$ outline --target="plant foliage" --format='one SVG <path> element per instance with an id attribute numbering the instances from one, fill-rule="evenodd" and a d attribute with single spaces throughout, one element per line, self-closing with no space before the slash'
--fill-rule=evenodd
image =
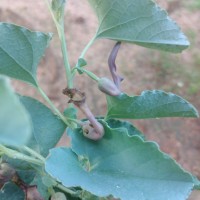
<path id="1" fill-rule="evenodd" d="M 160 90 L 144 91 L 139 96 L 130 96 L 119 89 L 122 78 L 117 73 L 117 68 L 115 61 L 121 43 L 127 42 L 149 48 L 177 53 L 181 52 L 189 46 L 189 42 L 176 23 L 154 2 L 150 0 L 88 0 L 98 18 L 99 25 L 95 35 L 86 46 L 77 60 L 77 64 L 72 68 L 69 61 L 65 38 L 64 23 L 65 0 L 45 0 L 56 26 L 61 44 L 67 81 L 67 88 L 63 89 L 63 94 L 67 95 L 68 106 L 63 112 L 59 111 L 40 86 L 37 79 L 37 67 L 52 37 L 51 33 L 34 32 L 16 25 L 2 22 L 0 24 L 0 147 L 0 200 L 63 200 L 70 199 L 75 200 L 79 199 L 86 200 L 111 200 L 115 199 L 128 200 L 159 200 L 163 199 L 174 200 L 186 200 L 193 189 L 199 189 L 200 183 L 197 177 L 186 171 L 172 158 L 160 150 L 158 144 L 147 140 L 142 132 L 130 122 L 120 119 L 139 119 L 173 117 L 199 117 L 198 112 L 192 104 L 177 95 Z M 103 38 L 117 41 L 110 55 L 108 64 L 113 80 L 106 77 L 99 77 L 87 69 L 87 62 L 84 57 L 92 44 Z M 96 82 L 95 88 L 106 94 L 107 104 L 107 111 L 103 117 L 95 117 L 87 104 L 88 95 L 73 86 L 77 71 L 80 75 L 85 74 Z M 15 94 L 6 76 L 24 81 L 35 88 L 47 103 L 48 107 L 34 98 Z M 55 147 L 65 131 L 70 139 L 70 147 Z M 85 115 L 84 119 L 79 119 L 78 111 Z"/>

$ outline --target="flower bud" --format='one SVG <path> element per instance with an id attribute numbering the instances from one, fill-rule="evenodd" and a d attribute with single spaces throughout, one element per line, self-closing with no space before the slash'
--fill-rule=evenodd
<path id="1" fill-rule="evenodd" d="M 109 79 L 105 77 L 101 78 L 100 78 L 98 82 L 98 86 L 99 90 L 100 90 L 104 93 L 111 96 L 116 96 L 120 95 L 121 92 L 113 82 Z"/>

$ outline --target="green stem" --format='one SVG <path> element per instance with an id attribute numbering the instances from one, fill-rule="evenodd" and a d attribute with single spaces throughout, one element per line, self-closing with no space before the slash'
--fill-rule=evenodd
<path id="1" fill-rule="evenodd" d="M 61 47 L 63 56 L 64 64 L 65 69 L 67 78 L 67 84 L 68 88 L 73 88 L 73 80 L 71 72 L 71 68 L 69 62 L 67 48 L 65 37 L 64 28 L 64 18 L 61 23 L 57 23 L 59 22 L 57 21 L 51 8 L 51 6 L 48 0 L 45 0 L 45 1 L 50 12 L 52 16 L 54 22 L 56 26 L 60 41 L 61 41 Z"/>
<path id="2" fill-rule="evenodd" d="M 88 50 L 92 45 L 94 42 L 96 38 L 96 34 L 88 43 L 85 47 L 81 53 L 81 54 L 79 58 L 80 60 L 80 58 L 84 59 L 85 55 Z M 75 67 L 71 70 L 72 78 L 73 79 L 76 73 L 76 67 Z M 76 66 L 78 66 L 78 62 L 77 62 Z M 92 78 L 93 79 L 95 80 L 96 79 Z"/>
<path id="3" fill-rule="evenodd" d="M 26 146 L 23 146 L 22 149 L 23 149 L 29 153 L 31 155 L 39 159 L 43 162 L 45 162 L 45 158 L 35 151 L 30 148 Z"/>
<path id="4" fill-rule="evenodd" d="M 45 2 L 51 15 L 54 22 L 57 28 L 59 25 L 55 17 L 51 8 L 51 6 L 48 0 L 45 0 Z"/>
<path id="5" fill-rule="evenodd" d="M 11 158 L 16 159 L 18 159 L 26 161 L 37 165 L 42 166 L 44 165 L 44 162 L 42 161 L 31 157 L 19 152 L 8 148 L 2 145 L 0 145 L 0 151 L 1 151 L 6 155 Z"/>
<path id="6" fill-rule="evenodd" d="M 37 88 L 38 91 L 45 100 L 49 105 L 53 111 L 54 111 L 56 115 L 58 115 L 63 122 L 67 125 L 69 126 L 69 124 L 66 118 L 65 119 L 65 115 L 64 117 L 60 112 L 51 101 L 49 98 L 41 88 L 39 85 Z"/>
<path id="7" fill-rule="evenodd" d="M 43 166 L 45 162 L 45 158 L 43 157 L 39 154 L 33 150 L 26 146 L 24 146 L 21 148 L 27 151 L 27 152 L 36 157 L 40 159 L 40 160 L 33 158 L 15 150 L 11 149 L 8 148 L 0 144 L 0 153 L 4 154 L 11 158 L 16 159 L 22 160 L 31 163 L 41 166 Z M 56 187 L 63 191 L 64 191 L 72 195 L 74 195 L 77 193 L 69 189 L 58 183 L 57 182 L 56 180 L 52 179 L 54 187 Z"/>
<path id="8" fill-rule="evenodd" d="M 76 195 L 76 192 L 72 191 L 74 190 L 69 189 L 62 185 L 53 180 L 54 182 L 54 187 L 56 187 L 63 191 L 72 195 Z"/>
<path id="9" fill-rule="evenodd" d="M 61 26 L 59 30 L 58 30 L 61 43 L 61 47 L 62 51 L 64 64 L 67 78 L 67 87 L 69 88 L 73 88 L 73 81 L 71 72 L 71 68 L 69 63 L 68 56 L 67 47 L 65 37 L 64 26 L 64 24 L 62 28 Z"/>
<path id="10" fill-rule="evenodd" d="M 89 42 L 85 47 L 82 52 L 79 58 L 84 58 L 86 53 L 90 47 L 91 47 L 94 42 L 96 38 L 96 34 Z"/>
<path id="11" fill-rule="evenodd" d="M 83 68 L 81 68 L 81 71 L 88 75 L 89 77 L 97 82 L 98 82 L 100 78 L 90 71 L 87 70 Z"/>

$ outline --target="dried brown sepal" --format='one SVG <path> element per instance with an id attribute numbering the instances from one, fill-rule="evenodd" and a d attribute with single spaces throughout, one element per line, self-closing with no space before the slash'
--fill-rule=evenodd
<path id="1" fill-rule="evenodd" d="M 63 90 L 63 94 L 69 97 L 70 98 L 68 102 L 68 103 L 72 103 L 78 107 L 82 104 L 84 104 L 86 100 L 86 96 L 84 92 L 82 92 L 79 90 L 75 88 L 69 89 L 70 88 L 66 88 Z"/>

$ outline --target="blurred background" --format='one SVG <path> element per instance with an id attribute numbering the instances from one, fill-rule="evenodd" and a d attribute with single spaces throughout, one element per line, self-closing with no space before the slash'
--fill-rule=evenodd
<path id="1" fill-rule="evenodd" d="M 200 0 L 159 0 L 158 3 L 167 10 L 171 18 L 177 22 L 187 36 L 191 44 L 190 48 L 186 50 L 181 54 L 174 55 L 164 52 L 160 52 L 128 44 L 122 44 L 117 59 L 117 64 L 119 72 L 125 79 L 122 84 L 122 90 L 130 95 L 138 95 L 144 90 L 159 89 L 174 93 L 181 96 L 191 102 L 200 112 L 200 16 Z M 0 0 L 0 21 L 9 22 L 24 26 L 34 30 L 46 32 L 53 32 L 54 36 L 50 45 L 40 63 L 38 70 L 38 78 L 41 85 L 47 94 L 62 112 L 67 105 L 66 98 L 62 95 L 62 91 L 66 86 L 66 81 L 60 49 L 60 45 L 54 24 L 44 2 L 40 0 L 19 0 L 15 1 L 11 0 Z M 132 121 L 146 136 L 149 140 L 153 140 L 157 142 L 162 150 L 169 154 L 187 169 L 200 178 L 200 119 L 172 119 L 140 120 Z M 87 0 L 68 0 L 66 11 L 66 19 L 65 24 L 69 53 L 70 64 L 74 66 L 81 52 L 86 44 L 94 35 L 97 28 L 97 20 L 93 12 L 89 6 Z M 85 56 L 88 63 L 87 68 L 96 74 L 101 77 L 105 76 L 110 77 L 108 69 L 107 60 L 110 52 L 115 43 L 114 41 L 104 40 L 97 40 Z M 81 76 L 77 75 L 75 86 L 81 90 L 86 92 L 88 103 L 93 112 L 97 115 L 104 115 L 106 111 L 106 103 L 105 98 L 98 90 L 95 82 L 84 75 Z M 26 95 L 30 95 L 43 101 L 34 89 L 18 81 L 13 81 L 14 86 L 19 93 Z M 189 200 L 200 200 L 200 192 L 194 192 Z M 66 143 L 63 138 L 62 144 Z"/>

